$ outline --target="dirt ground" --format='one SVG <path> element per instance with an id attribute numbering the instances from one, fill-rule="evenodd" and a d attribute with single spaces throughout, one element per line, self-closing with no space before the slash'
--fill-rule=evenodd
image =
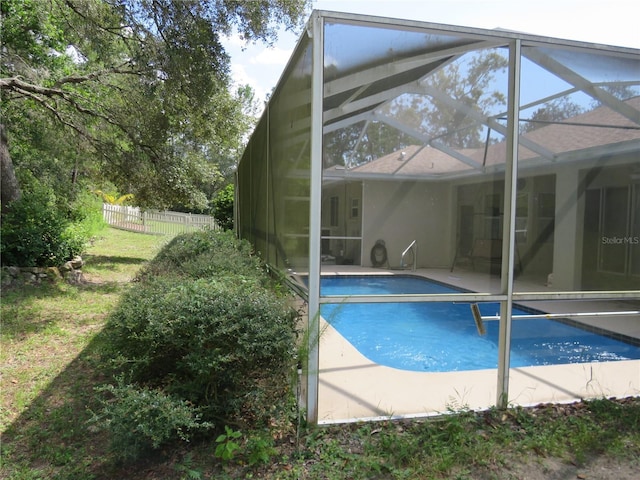
<path id="1" fill-rule="evenodd" d="M 495 472 L 497 478 L 501 479 L 534 480 L 572 480 L 576 479 L 589 480 L 640 480 L 640 459 L 633 463 L 621 460 L 613 460 L 602 457 L 596 457 L 586 465 L 576 466 L 555 458 L 547 458 L 534 457 L 527 459 L 513 459 L 502 472 Z M 479 479 L 490 478 L 482 475 L 471 477 Z"/>

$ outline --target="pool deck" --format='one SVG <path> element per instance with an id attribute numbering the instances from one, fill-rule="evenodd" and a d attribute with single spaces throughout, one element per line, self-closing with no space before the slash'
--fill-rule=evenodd
<path id="1" fill-rule="evenodd" d="M 438 373 L 405 371 L 375 364 L 361 354 L 331 326 L 321 318 L 318 400 L 318 420 L 320 424 L 399 417 L 405 418 L 441 414 L 462 409 L 485 409 L 497 404 L 498 381 L 497 370 L 485 370 Z M 514 368 L 509 371 L 509 404 L 526 406 L 547 402 L 562 403 L 584 398 L 640 396 L 640 360 L 624 361 Z M 487 275 L 451 274 L 448 269 L 419 269 L 415 271 L 398 271 L 348 266 L 333 266 L 329 269 L 323 266 L 323 274 L 394 274 L 403 273 L 422 276 L 470 290 L 487 292 Z M 590 311 L 630 310 L 629 306 L 616 302 L 557 302 L 535 302 L 531 307 L 555 313 Z M 603 327 L 613 332 L 640 339 L 640 316 L 588 319 L 581 318 L 581 322 Z M 540 284 L 526 290 L 540 291 Z M 517 289 L 523 292 L 526 285 L 520 284 Z M 500 282 L 497 278 L 490 281 Z"/>

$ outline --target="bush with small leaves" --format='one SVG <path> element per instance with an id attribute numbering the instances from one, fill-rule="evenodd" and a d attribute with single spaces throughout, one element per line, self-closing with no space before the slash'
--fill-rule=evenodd
<path id="1" fill-rule="evenodd" d="M 237 239 L 232 232 L 216 232 L 209 230 L 179 235 L 171 240 L 141 272 L 140 279 L 144 279 L 155 276 L 178 276 L 194 278 L 210 278 L 233 274 L 248 276 L 267 284 L 270 280 L 265 268 L 258 257 L 252 254 L 252 247 L 247 241 Z"/>
<path id="2" fill-rule="evenodd" d="M 105 356 L 118 371 L 126 374 L 129 380 L 155 386 L 163 386 L 169 392 L 202 407 L 208 418 L 243 417 L 243 406 L 247 398 L 275 399 L 281 394 L 268 379 L 275 376 L 286 378 L 293 361 L 297 312 L 284 299 L 258 284 L 253 279 L 237 276 L 228 276 L 220 279 L 175 280 L 163 279 L 148 282 L 129 292 L 112 315 L 104 333 L 107 343 Z"/>
<path id="3" fill-rule="evenodd" d="M 102 218 L 102 206 L 88 193 L 80 193 L 72 203 L 66 205 L 66 200 L 58 198 L 52 189 L 39 183 L 36 179 L 30 178 L 27 182 L 21 198 L 11 203 L 8 212 L 3 216 L 0 228 L 0 249 L 3 265 L 31 267 L 60 266 L 66 261 L 83 252 L 91 236 L 95 235 L 105 224 Z"/>
<path id="4" fill-rule="evenodd" d="M 257 283 L 253 279 L 235 275 L 214 279 L 156 279 L 142 284 L 139 288 L 129 291 L 112 315 L 104 331 L 105 345 L 105 357 L 116 370 L 125 374 L 128 380 L 154 386 L 163 386 L 166 391 L 185 399 L 202 408 L 208 418 L 241 418 L 247 398 L 260 398 L 262 402 L 277 402 L 293 362 L 297 313 L 285 299 Z"/>
<path id="5" fill-rule="evenodd" d="M 213 213 L 216 220 L 221 227 L 226 230 L 233 230 L 234 208 L 234 184 L 229 184 L 217 193 L 212 201 Z"/>
<path id="6" fill-rule="evenodd" d="M 267 425 L 277 415 L 290 413 L 293 395 L 290 380 L 295 362 L 298 316 L 289 299 L 269 276 L 260 261 L 252 255 L 250 245 L 234 238 L 230 232 L 220 233 L 206 231 L 179 236 L 167 245 L 150 264 L 135 288 L 128 291 L 111 314 L 101 335 L 102 357 L 115 377 L 121 376 L 127 384 L 139 385 L 146 391 L 160 390 L 171 398 L 177 398 L 196 408 L 202 420 L 220 425 L 238 425 L 250 429 Z M 134 411 L 122 408 L 113 414 L 133 415 Z M 145 429 L 141 427 L 131 435 L 144 435 Z M 124 425 L 128 421 L 124 418 L 118 421 Z"/>
<path id="7" fill-rule="evenodd" d="M 124 383 L 120 381 L 115 385 L 106 385 L 97 389 L 106 399 L 102 401 L 103 409 L 93 415 L 92 421 L 98 428 L 108 431 L 111 435 L 111 450 L 120 461 L 133 460 L 148 451 L 154 450 L 169 442 L 188 441 L 195 433 L 205 431 L 214 427 L 211 423 L 202 421 L 198 409 L 186 401 L 166 394 L 161 391 Z"/>
<path id="8" fill-rule="evenodd" d="M 75 244 L 70 246 L 64 237 L 66 228 L 70 223 L 56 204 L 56 198 L 54 192 L 48 188 L 36 184 L 29 191 L 25 191 L 21 198 L 11 203 L 9 211 L 2 217 L 0 244 L 3 265 L 28 266 L 55 266 L 60 265 L 74 254 Z"/>

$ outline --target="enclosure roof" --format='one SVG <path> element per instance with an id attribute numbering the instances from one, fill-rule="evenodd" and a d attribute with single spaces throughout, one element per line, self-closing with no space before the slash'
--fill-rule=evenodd
<path id="1" fill-rule="evenodd" d="M 556 44 L 576 47 L 629 53 L 637 55 L 639 50 L 633 48 L 593 43 L 591 42 L 579 41 L 539 35 L 500 28 L 492 29 L 454 25 L 408 19 L 387 17 L 355 13 L 326 10 L 314 10 L 308 22 L 308 29 L 310 29 L 315 17 L 321 17 L 326 22 L 338 22 L 343 24 L 362 25 L 378 25 L 406 31 L 425 31 L 462 34 L 466 37 L 483 38 L 487 37 L 500 38 L 507 41 L 517 39 L 525 40 L 529 42 L 541 44 Z"/>
<path id="2" fill-rule="evenodd" d="M 290 87 L 303 75 L 311 75 L 312 65 L 309 57 L 302 73 L 299 59 L 309 56 L 311 39 L 319 19 L 324 24 L 322 115 L 323 133 L 325 137 L 325 175 L 337 177 L 347 175 L 400 177 L 417 175 L 436 177 L 476 174 L 502 168 L 506 157 L 506 99 L 500 107 L 482 108 L 481 98 L 465 97 L 451 87 L 442 87 L 442 76 L 469 69 L 475 55 L 494 54 L 508 63 L 508 47 L 515 39 L 522 42 L 522 62 L 539 75 L 537 96 L 521 101 L 521 116 L 526 109 L 529 115 L 560 101 L 592 103 L 577 114 L 556 119 L 548 125 L 524 131 L 519 140 L 519 158 L 532 164 L 572 159 L 574 155 L 593 156 L 614 150 L 622 152 L 640 151 L 640 50 L 554 38 L 503 30 L 493 30 L 329 11 L 314 11 L 290 61 L 269 103 L 287 101 L 291 113 L 280 139 L 292 151 L 302 151 L 308 143 L 311 120 L 311 82 L 301 82 L 303 89 L 293 92 Z M 374 125 L 383 125 L 404 138 L 395 147 L 365 159 L 356 159 Z M 420 123 L 426 108 L 449 109 L 452 118 L 465 118 L 461 128 L 454 123 L 439 129 Z M 484 141 L 454 143 L 451 139 L 470 125 L 488 138 Z M 338 157 L 326 147 L 330 135 L 349 137 Z M 507 97 L 506 74 L 495 68 L 495 90 Z M 421 110 L 413 115 L 400 111 L 419 98 Z M 494 91 L 483 92 L 487 99 Z M 524 77 L 522 82 L 536 83 Z"/>
<path id="3" fill-rule="evenodd" d="M 346 119 L 361 121 L 365 114 L 403 93 L 411 92 L 417 89 L 424 92 L 424 87 L 415 83 L 466 53 L 503 46 L 516 39 L 523 40 L 529 45 L 545 48 L 556 46 L 613 53 L 638 57 L 640 51 L 631 48 L 610 46 L 560 39 L 504 30 L 493 30 L 346 13 L 315 11 L 314 15 L 323 17 L 326 25 L 338 25 L 371 27 L 371 35 L 379 35 L 380 31 L 410 32 L 413 38 L 392 46 L 386 43 L 384 36 L 376 38 L 357 38 L 367 46 L 356 50 L 358 55 L 343 55 L 350 64 L 332 72 L 331 62 L 325 49 L 324 121 L 326 126 L 325 131 L 334 129 L 336 124 L 343 127 Z M 343 31 L 329 29 L 325 32 L 326 42 L 341 35 L 349 39 Z M 340 49 L 344 51 L 355 50 L 354 44 L 340 43 Z M 640 123 L 640 113 L 636 112 L 635 120 Z M 390 36 L 389 42 L 395 38 Z"/>

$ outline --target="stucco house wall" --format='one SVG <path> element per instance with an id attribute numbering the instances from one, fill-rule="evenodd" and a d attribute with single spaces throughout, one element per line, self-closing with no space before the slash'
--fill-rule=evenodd
<path id="1" fill-rule="evenodd" d="M 363 266 L 371 266 L 370 253 L 377 239 L 385 240 L 390 267 L 399 267 L 403 250 L 415 239 L 417 242 L 417 267 L 426 268 L 447 267 L 452 255 L 451 227 L 453 219 L 451 201 L 451 191 L 448 185 L 428 182 L 396 181 L 365 181 L 363 191 Z M 406 260 L 411 260 L 411 254 L 407 254 Z"/>

